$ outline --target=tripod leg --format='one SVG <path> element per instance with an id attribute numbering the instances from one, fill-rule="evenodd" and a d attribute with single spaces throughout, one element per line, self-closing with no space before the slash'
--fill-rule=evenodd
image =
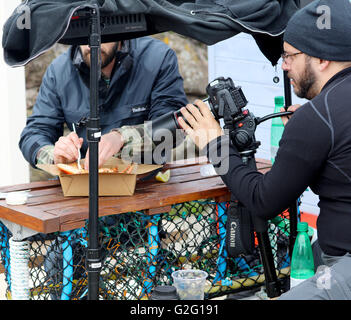
<path id="1" fill-rule="evenodd" d="M 288 212 L 289 210 L 290 227 L 289 246 L 289 252 L 290 258 L 291 258 L 294 245 L 297 234 L 297 225 L 299 217 L 298 214 L 298 207 L 299 199 L 298 199 L 290 206 Z"/>
<path id="2" fill-rule="evenodd" d="M 269 298 L 278 297 L 281 293 L 280 284 L 277 277 L 273 254 L 268 232 L 267 222 L 255 216 L 253 219 L 254 227 L 256 231 L 257 235 L 259 249 L 264 270 L 267 295 Z M 247 164 L 250 167 L 257 170 L 255 158 L 252 157 L 248 159 Z"/>
<path id="3" fill-rule="evenodd" d="M 280 284 L 277 277 L 272 250 L 270 243 L 268 232 L 264 231 L 265 232 L 257 232 L 257 234 L 259 249 L 264 270 L 266 288 L 267 296 L 271 298 L 281 295 Z"/>

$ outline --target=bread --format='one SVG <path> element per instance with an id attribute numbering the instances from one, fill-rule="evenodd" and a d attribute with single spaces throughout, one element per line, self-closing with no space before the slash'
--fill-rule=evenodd
<path id="1" fill-rule="evenodd" d="M 57 164 L 57 167 L 62 171 L 67 174 L 82 174 L 87 173 L 90 171 L 83 169 L 79 169 L 76 162 L 68 164 Z M 117 167 L 113 168 L 101 167 L 103 168 L 99 168 L 99 173 L 116 173 L 118 172 L 118 168 Z"/>

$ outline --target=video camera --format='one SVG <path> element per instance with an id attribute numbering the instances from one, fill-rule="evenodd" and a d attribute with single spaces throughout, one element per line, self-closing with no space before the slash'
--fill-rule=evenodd
<path id="1" fill-rule="evenodd" d="M 236 86 L 231 78 L 218 77 L 207 85 L 206 90 L 208 98 L 202 101 L 207 103 L 211 112 L 217 121 L 223 118 L 224 124 L 223 129 L 228 129 L 231 140 L 240 153 L 251 153 L 259 147 L 260 142 L 255 140 L 255 132 L 257 125 L 271 118 L 291 115 L 293 113 L 288 111 L 284 112 L 270 114 L 261 118 L 256 117 L 248 110 L 244 108 L 248 102 L 240 86 Z M 158 140 L 153 137 L 157 134 L 158 130 L 166 130 L 172 134 L 175 140 L 177 129 L 182 129 L 178 120 L 182 115 L 180 110 L 163 115 L 152 123 L 152 133 L 154 143 L 157 144 Z"/>
<path id="2" fill-rule="evenodd" d="M 230 136 L 232 140 L 238 148 L 239 151 L 249 148 L 257 148 L 259 144 L 255 141 L 254 134 L 256 127 L 256 118 L 249 111 L 244 109 L 248 102 L 240 86 L 235 86 L 235 85 L 231 78 L 219 77 L 209 83 L 206 89 L 209 98 L 202 100 L 207 103 L 211 112 L 217 121 L 219 122 L 220 118 L 224 120 L 224 129 L 229 129 Z M 153 133 L 157 132 L 159 129 L 168 130 L 172 133 L 175 138 L 176 129 L 182 129 L 178 120 L 182 115 L 180 110 L 164 115 L 152 123 L 153 127 Z"/>

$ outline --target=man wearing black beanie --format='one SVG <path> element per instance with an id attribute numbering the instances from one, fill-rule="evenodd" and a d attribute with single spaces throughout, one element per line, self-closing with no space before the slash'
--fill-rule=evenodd
<path id="1" fill-rule="evenodd" d="M 350 126 L 350 118 L 351 58 L 350 46 L 351 42 L 351 4 L 349 0 L 318 0 L 298 11 L 289 21 L 284 36 L 283 70 L 287 71 L 296 95 L 311 101 L 303 106 L 296 105 L 289 108 L 290 112 L 303 107 L 307 113 L 314 112 L 329 130 L 331 143 L 330 154 L 321 165 L 326 167 L 320 173 L 319 180 L 324 182 L 325 190 L 329 189 L 328 199 L 320 199 L 319 205 L 321 210 L 317 223 L 318 238 L 316 246 L 321 254 L 321 260 L 325 267 L 318 269 L 315 276 L 289 291 L 281 296 L 279 300 L 293 300 L 306 299 L 310 300 L 351 299 L 351 256 L 350 252 L 351 243 L 344 233 L 349 233 L 350 221 L 350 203 L 348 198 L 341 199 L 343 193 L 339 192 L 346 181 L 350 181 L 350 164 L 347 149 L 351 147 L 351 140 L 344 135 L 351 134 L 350 130 L 343 131 L 342 126 Z M 311 141 L 322 142 L 322 136 L 318 137 L 310 137 Z M 308 125 L 318 128 L 321 123 L 311 121 Z M 316 192 L 321 197 L 324 192 Z M 345 250 L 340 250 L 339 245 L 343 246 Z M 289 119 L 283 119 L 285 125 Z M 340 175 L 344 175 L 344 179 L 340 179 Z"/>
<path id="2" fill-rule="evenodd" d="M 213 117 L 204 103 L 198 100 L 196 103 L 200 111 L 194 105 L 188 105 L 180 110 L 190 126 L 180 118 L 179 122 L 186 132 L 208 157 L 215 167 L 221 167 L 222 172 L 218 173 L 234 195 L 251 213 L 267 220 L 271 219 L 288 207 L 309 187 L 319 198 L 320 213 L 317 221 L 318 241 L 321 251 L 323 269 L 318 269 L 316 274 L 280 296 L 280 299 L 304 299 L 308 300 L 351 299 L 351 101 L 351 2 L 347 0 L 316 0 L 299 10 L 288 23 L 284 36 L 283 69 L 287 72 L 296 95 L 311 100 L 303 105 L 290 106 L 288 110 L 295 111 L 290 119 L 284 118 L 285 128 L 272 169 L 267 174 L 261 174 L 244 165 L 238 151 Z M 223 164 L 229 157 L 229 167 L 227 173 L 223 173 Z M 222 159 L 212 157 L 227 148 Z"/>

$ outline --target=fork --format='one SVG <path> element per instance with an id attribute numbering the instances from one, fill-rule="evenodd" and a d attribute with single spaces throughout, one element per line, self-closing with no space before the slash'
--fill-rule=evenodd
<path id="1" fill-rule="evenodd" d="M 81 157 L 81 153 L 79 147 L 78 150 L 78 157 L 77 161 L 78 169 L 81 170 L 82 170 L 81 164 L 80 163 Z M 76 134 L 76 130 L 75 125 L 76 124 L 72 123 L 74 133 L 75 132 Z"/>

